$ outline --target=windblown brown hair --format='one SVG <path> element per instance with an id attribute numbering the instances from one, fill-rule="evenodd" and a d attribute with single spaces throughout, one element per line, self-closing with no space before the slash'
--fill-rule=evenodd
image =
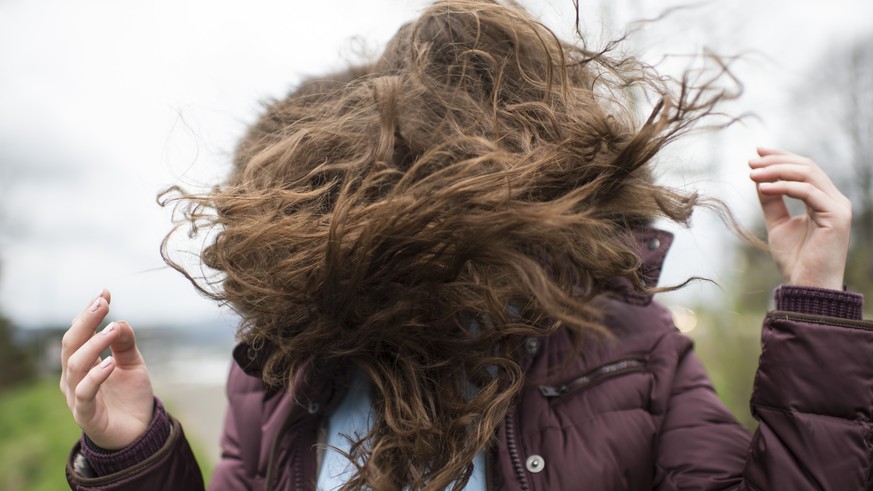
<path id="1" fill-rule="evenodd" d="M 170 258 L 164 242 L 163 256 L 208 296 L 231 306 L 243 317 L 238 339 L 266 351 L 265 382 L 281 386 L 305 364 L 358 366 L 372 382 L 375 418 L 371 431 L 351 448 L 357 471 L 343 489 L 461 489 L 468 480 L 476 453 L 488 447 L 525 379 L 519 363 L 519 340 L 565 328 L 580 334 L 609 334 L 591 300 L 606 290 L 611 278 L 622 277 L 644 290 L 631 230 L 660 217 L 687 223 L 698 196 L 657 185 L 650 166 L 658 151 L 710 114 L 726 94 L 715 86 L 716 77 L 695 85 L 689 78 L 672 82 L 634 58 L 563 42 L 516 4 L 472 1 L 438 1 L 398 32 L 378 61 L 305 83 L 283 100 L 273 103 L 240 144 L 231 177 L 207 194 L 195 195 L 176 188 L 164 196 L 164 203 L 174 203 L 194 235 L 204 227 L 215 227 L 214 241 L 202 251 L 202 262 L 219 276 L 196 279 Z M 656 102 L 647 120 L 628 108 L 629 97 L 653 97 Z"/>

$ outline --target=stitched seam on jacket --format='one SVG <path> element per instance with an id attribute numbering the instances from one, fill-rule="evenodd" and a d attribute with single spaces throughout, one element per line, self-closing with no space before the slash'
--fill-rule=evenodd
<path id="1" fill-rule="evenodd" d="M 845 319 L 834 317 L 820 316 L 809 314 L 802 314 L 793 312 L 779 311 L 771 311 L 768 315 L 768 319 L 789 320 L 815 324 L 838 326 L 866 331 L 873 331 L 873 321 L 867 320 L 859 320 Z"/>
<path id="2" fill-rule="evenodd" d="M 789 415 L 804 415 L 831 420 L 841 423 L 860 426 L 868 426 L 870 422 L 868 419 L 850 419 L 837 416 L 801 411 L 779 408 L 752 402 L 757 409 L 766 410 L 773 412 L 777 412 Z"/>
<path id="3" fill-rule="evenodd" d="M 710 385 L 706 383 L 698 383 L 683 388 L 677 392 L 671 393 L 670 397 L 672 398 L 691 392 L 699 390 L 706 390 L 716 395 L 718 395 L 716 390 Z"/>
<path id="4" fill-rule="evenodd" d="M 636 411 L 640 411 L 651 416 L 651 414 L 644 408 L 629 408 L 625 409 L 619 409 L 604 411 L 590 416 L 590 417 L 575 421 L 562 426 L 554 425 L 548 425 L 539 427 L 532 431 L 524 434 L 526 436 L 540 434 L 543 430 L 552 429 L 558 429 L 562 430 L 578 426 L 599 418 L 606 415 Z"/>

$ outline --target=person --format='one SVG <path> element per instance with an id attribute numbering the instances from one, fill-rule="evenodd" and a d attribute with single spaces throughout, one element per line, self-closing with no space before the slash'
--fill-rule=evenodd
<path id="1" fill-rule="evenodd" d="M 178 227 L 215 231 L 200 258 L 217 276 L 195 277 L 173 261 L 165 241 L 164 257 L 207 295 L 234 308 L 242 318 L 227 387 L 229 406 L 211 490 L 410 489 L 578 490 L 647 489 L 847 490 L 871 488 L 873 449 L 873 323 L 861 319 L 862 297 L 844 290 L 843 279 L 850 233 L 851 205 L 814 161 L 785 151 L 761 148 L 749 163 L 766 222 L 770 250 L 785 280 L 763 325 L 762 350 L 751 405 L 759 426 L 751 436 L 721 404 L 689 340 L 675 329 L 668 311 L 653 300 L 662 264 L 673 236 L 650 226 L 658 217 L 686 224 L 695 206 L 716 206 L 697 195 L 658 185 L 653 177 L 660 149 L 685 133 L 729 94 L 710 83 L 670 82 L 636 59 L 561 41 L 515 4 L 446 0 L 434 4 L 400 30 L 376 62 L 303 83 L 285 99 L 272 103 L 238 146 L 233 171 L 224 183 L 201 196 L 173 188 L 163 202 L 177 205 Z M 104 290 L 74 320 L 63 340 L 61 389 L 83 434 L 65 468 L 70 487 L 82 490 L 202 490 L 202 476 L 180 425 L 156 399 L 130 325 L 118 320 L 95 332 L 109 311 L 110 293 Z M 638 123 L 634 110 L 643 93 L 658 98 L 649 118 Z M 802 200 L 806 212 L 791 216 L 784 198 Z"/>

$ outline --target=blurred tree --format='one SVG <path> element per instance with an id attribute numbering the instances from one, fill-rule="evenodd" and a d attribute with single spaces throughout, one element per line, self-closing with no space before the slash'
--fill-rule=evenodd
<path id="1" fill-rule="evenodd" d="M 851 151 L 850 160 L 854 176 L 853 185 L 847 189 L 853 200 L 855 218 L 853 228 L 856 239 L 850 252 L 851 263 L 848 269 L 847 280 L 853 287 L 862 288 L 869 295 L 873 294 L 873 254 L 870 249 L 873 245 L 873 36 L 851 48 L 842 58 L 842 71 L 836 72 L 838 85 L 835 92 L 844 94 L 845 102 L 842 106 L 842 129 L 850 141 Z"/>
<path id="2" fill-rule="evenodd" d="M 28 354 L 16 341 L 14 334 L 14 329 L 10 321 L 0 314 L 0 391 L 17 384 L 23 382 L 30 380 L 34 376 L 35 372 L 32 361 Z"/>
<path id="3" fill-rule="evenodd" d="M 15 337 L 15 329 L 10 321 L 0 311 L 0 391 L 22 382 L 30 380 L 36 375 L 35 366 L 27 350 L 19 344 Z M 7 230 L 7 220 L 0 206 L 0 244 L 2 244 L 3 235 Z M 2 273 L 2 261 L 0 261 L 0 273 Z"/>
<path id="4" fill-rule="evenodd" d="M 824 167 L 840 190 L 850 198 L 853 204 L 853 235 L 846 272 L 846 282 L 851 290 L 862 292 L 869 298 L 873 295 L 873 35 L 845 49 L 833 50 L 813 65 L 801 87 L 795 89 L 787 114 L 791 121 L 784 139 L 798 153 L 809 156 Z M 736 253 L 737 263 L 734 277 L 724 284 L 732 303 L 725 312 L 717 313 L 700 306 L 701 325 L 714 327 L 693 332 L 697 349 L 708 368 L 721 398 L 748 427 L 755 425 L 746 407 L 752 388 L 755 360 L 760 351 L 758 325 L 765 312 L 772 307 L 770 292 L 781 280 L 778 270 L 768 252 L 741 242 Z M 760 221 L 752 230 L 760 237 L 767 235 Z M 795 202 L 788 204 L 793 213 L 803 212 L 802 204 Z"/>
<path id="5" fill-rule="evenodd" d="M 796 149 L 825 166 L 837 185 L 853 202 L 853 235 L 845 281 L 854 290 L 860 291 L 869 297 L 873 294 L 873 34 L 844 47 L 827 52 L 818 62 L 813 64 L 802 86 L 796 90 L 792 99 L 792 115 L 800 122 L 796 125 L 789 129 L 798 133 L 790 136 L 797 141 Z"/>

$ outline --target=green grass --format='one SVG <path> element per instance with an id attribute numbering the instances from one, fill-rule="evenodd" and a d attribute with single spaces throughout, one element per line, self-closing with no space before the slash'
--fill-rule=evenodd
<path id="1" fill-rule="evenodd" d="M 71 448 L 80 435 L 80 431 L 73 420 L 55 381 L 41 381 L 20 386 L 0 394 L 0 489 L 14 491 L 53 491 L 68 489 L 64 475 L 65 462 Z"/>
<path id="2" fill-rule="evenodd" d="M 81 435 L 71 416 L 56 381 L 46 380 L 28 384 L 0 393 L 0 491 L 55 491 L 68 489 L 64 473 L 66 460 L 73 445 Z M 212 466 L 205 459 L 199 458 L 206 479 L 210 476 Z M 191 442 L 196 454 L 199 446 L 196 442 Z"/>

